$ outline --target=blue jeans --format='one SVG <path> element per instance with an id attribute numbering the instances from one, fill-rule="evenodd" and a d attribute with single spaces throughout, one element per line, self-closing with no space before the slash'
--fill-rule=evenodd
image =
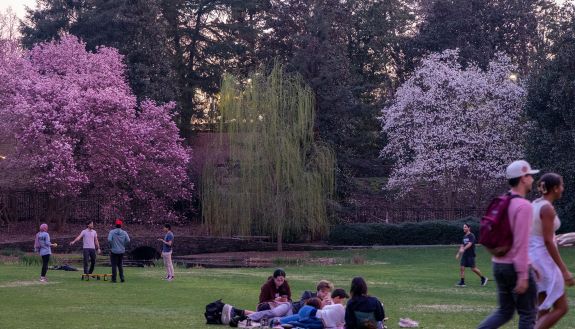
<path id="1" fill-rule="evenodd" d="M 529 285 L 525 294 L 517 294 L 513 292 L 517 282 L 517 275 L 513 264 L 507 264 L 493 263 L 493 274 L 497 283 L 498 297 L 498 308 L 478 326 L 478 329 L 494 329 L 500 327 L 510 320 L 511 320 L 516 309 L 519 316 L 518 329 L 532 329 L 535 323 L 537 310 L 537 289 L 534 277 L 533 271 L 529 269 Z"/>

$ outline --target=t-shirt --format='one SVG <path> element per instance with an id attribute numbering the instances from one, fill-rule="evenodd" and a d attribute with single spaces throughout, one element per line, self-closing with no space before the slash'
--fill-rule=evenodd
<path id="1" fill-rule="evenodd" d="M 174 236 L 172 232 L 170 230 L 165 236 L 164 240 L 167 242 L 169 241 L 173 241 L 174 240 Z M 163 245 L 162 252 L 171 252 L 173 247 L 165 243 Z"/>
<path id="2" fill-rule="evenodd" d="M 97 233 L 95 230 L 91 229 L 84 229 L 81 233 L 81 235 L 83 239 L 83 248 L 86 249 L 95 249 L 95 239 L 97 239 Z"/>
<path id="3" fill-rule="evenodd" d="M 476 239 L 473 233 L 468 233 L 470 234 L 464 235 L 462 242 L 465 247 L 468 243 L 472 243 L 472 246 L 464 251 L 463 256 L 464 257 L 474 257 L 476 256 L 475 249 Z"/>
<path id="4" fill-rule="evenodd" d="M 333 304 L 331 305 L 325 305 L 322 309 L 317 311 L 316 316 L 321 319 L 326 329 L 344 329 L 345 321 L 345 307 L 340 304 Z"/>

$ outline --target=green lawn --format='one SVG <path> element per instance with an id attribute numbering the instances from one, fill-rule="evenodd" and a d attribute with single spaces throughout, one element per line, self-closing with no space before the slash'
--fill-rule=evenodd
<path id="1" fill-rule="evenodd" d="M 176 269 L 176 282 L 162 282 L 163 268 L 126 268 L 126 284 L 115 284 L 99 281 L 81 282 L 79 272 L 49 271 L 50 284 L 38 284 L 39 266 L 4 264 L 0 267 L 0 328 L 223 328 L 222 326 L 206 326 L 203 315 L 205 304 L 222 297 L 225 302 L 250 309 L 256 304 L 260 286 L 273 269 Z M 420 322 L 420 328 L 474 328 L 496 305 L 495 286 L 491 280 L 487 287 L 480 287 L 478 278 L 468 273 L 467 288 L 458 288 L 454 286 L 458 279 L 458 264 L 454 258 L 456 247 L 409 248 L 373 249 L 360 251 L 314 252 L 311 257 L 333 257 L 341 264 L 326 266 L 307 266 L 284 265 L 292 290 L 297 296 L 305 289 L 314 289 L 315 283 L 321 279 L 327 279 L 348 290 L 351 278 L 362 275 L 368 283 L 370 293 L 384 301 L 389 328 L 399 328 L 397 322 L 400 317 L 410 317 Z M 480 250 L 477 265 L 491 278 L 491 271 L 487 255 Z M 575 317 L 570 312 L 556 328 L 575 328 Z M 561 249 L 568 266 L 573 266 L 575 259 L 575 249 Z M 516 322 L 512 321 L 506 328 L 516 328 Z M 575 296 L 570 289 L 571 300 Z"/>

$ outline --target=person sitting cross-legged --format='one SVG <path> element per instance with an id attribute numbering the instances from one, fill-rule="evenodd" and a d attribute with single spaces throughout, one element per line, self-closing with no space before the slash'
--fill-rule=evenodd
<path id="1" fill-rule="evenodd" d="M 366 293 L 368 292 L 366 281 L 361 277 L 354 277 L 351 283 L 350 293 L 351 297 L 347 304 L 346 308 L 345 319 L 346 329 L 382 328 L 385 315 L 384 309 L 382 304 L 376 297 L 370 296 Z"/>
<path id="2" fill-rule="evenodd" d="M 282 269 L 278 267 L 274 272 L 262 286 L 260 292 L 259 303 L 255 312 L 244 310 L 240 310 L 228 304 L 225 305 L 222 312 L 222 324 L 228 324 L 233 327 L 237 327 L 239 322 L 244 320 L 247 317 L 254 321 L 259 321 L 262 319 L 270 319 L 279 318 L 292 314 L 291 290 L 286 279 L 286 272 Z"/>

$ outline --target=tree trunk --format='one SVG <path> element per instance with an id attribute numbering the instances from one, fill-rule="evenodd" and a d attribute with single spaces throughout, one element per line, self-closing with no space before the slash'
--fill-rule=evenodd
<path id="1" fill-rule="evenodd" d="M 277 236 L 277 251 L 279 252 L 283 251 L 283 227 L 278 227 Z"/>

